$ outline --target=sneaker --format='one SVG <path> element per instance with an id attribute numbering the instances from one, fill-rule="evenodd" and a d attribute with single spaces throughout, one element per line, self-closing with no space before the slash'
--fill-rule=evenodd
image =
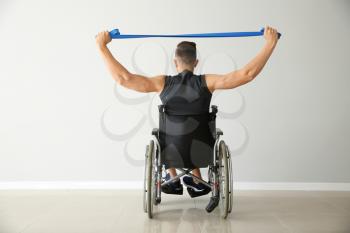
<path id="1" fill-rule="evenodd" d="M 198 183 L 198 184 L 194 182 L 192 177 L 188 176 L 184 176 L 183 179 L 184 184 L 187 188 L 187 190 L 189 194 L 192 198 L 208 194 L 211 190 L 212 189 L 202 183 Z"/>
<path id="2" fill-rule="evenodd" d="M 161 188 L 162 192 L 167 193 L 165 194 L 169 194 L 182 195 L 183 193 L 183 186 L 180 182 L 180 180 L 176 181 L 173 181 L 165 185 L 162 185 Z M 169 172 L 167 175 L 166 173 L 165 181 L 167 181 L 171 179 Z"/>

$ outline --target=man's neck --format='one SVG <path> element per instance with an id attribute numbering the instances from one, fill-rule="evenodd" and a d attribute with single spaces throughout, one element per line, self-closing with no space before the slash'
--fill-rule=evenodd
<path id="1" fill-rule="evenodd" d="M 187 70 L 188 71 L 189 71 L 193 72 L 194 70 L 195 69 L 187 68 L 182 68 L 177 71 L 180 73 L 181 73 Z"/>

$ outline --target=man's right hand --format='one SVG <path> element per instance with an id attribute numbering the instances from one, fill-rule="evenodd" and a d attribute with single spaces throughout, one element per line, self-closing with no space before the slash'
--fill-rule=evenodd
<path id="1" fill-rule="evenodd" d="M 110 36 L 108 31 L 103 31 L 99 33 L 95 36 L 95 37 L 97 45 L 101 48 L 102 47 L 107 45 L 112 40 Z"/>
<path id="2" fill-rule="evenodd" d="M 266 26 L 264 30 L 264 38 L 265 38 L 267 42 L 271 42 L 272 44 L 276 44 L 278 40 L 278 35 L 277 30 L 271 27 L 267 26 Z"/>

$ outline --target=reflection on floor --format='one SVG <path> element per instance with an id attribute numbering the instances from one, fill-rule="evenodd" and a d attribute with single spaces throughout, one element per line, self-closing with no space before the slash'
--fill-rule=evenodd
<path id="1" fill-rule="evenodd" d="M 205 232 L 212 233 L 217 232 L 256 233 L 333 233 L 350 233 L 350 192 L 281 191 L 235 191 L 233 210 L 227 220 L 220 219 L 218 208 L 210 214 L 206 213 L 205 207 L 209 200 L 209 195 L 203 197 L 191 199 L 186 192 L 183 196 L 163 195 L 161 205 L 155 208 L 156 215 L 150 220 L 143 211 L 142 200 L 142 191 L 92 190 L 82 190 L 58 191 L 50 190 L 46 191 L 40 190 L 1 190 L 0 195 L 0 233 L 88 233 L 167 232 L 171 233 L 194 232 Z"/>

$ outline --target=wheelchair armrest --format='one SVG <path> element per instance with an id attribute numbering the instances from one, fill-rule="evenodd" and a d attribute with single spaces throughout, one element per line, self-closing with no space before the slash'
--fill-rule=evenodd
<path id="1" fill-rule="evenodd" d="M 156 135 L 154 136 L 158 137 L 159 129 L 157 128 L 153 128 L 152 131 L 152 135 Z"/>
<path id="2" fill-rule="evenodd" d="M 216 128 L 216 135 L 218 136 L 219 135 L 223 135 L 223 132 L 220 128 Z"/>

